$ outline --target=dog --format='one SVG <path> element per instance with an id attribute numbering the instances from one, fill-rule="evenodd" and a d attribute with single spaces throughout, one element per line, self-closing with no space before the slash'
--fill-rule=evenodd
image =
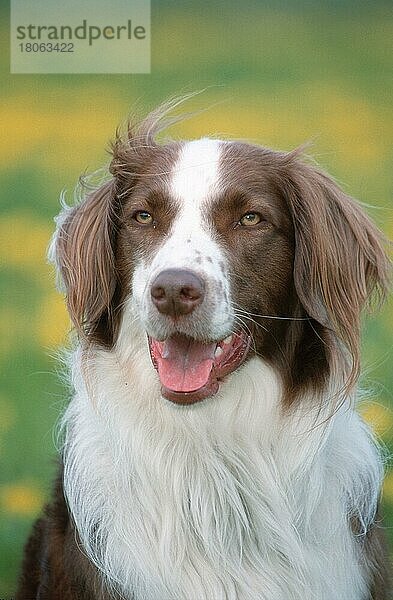
<path id="1" fill-rule="evenodd" d="M 26 547 L 16 600 L 299 600 L 387 600 L 390 591 L 388 562 L 378 512 L 383 463 L 373 436 L 355 410 L 360 363 L 359 334 L 361 312 L 375 295 L 382 299 L 387 289 L 389 268 L 381 234 L 356 201 L 346 195 L 331 178 L 298 150 L 282 152 L 243 142 L 204 138 L 192 141 L 156 142 L 174 105 L 169 103 L 115 138 L 108 178 L 98 189 L 90 189 L 74 207 L 63 206 L 49 253 L 58 270 L 78 340 L 69 358 L 73 396 L 62 420 L 63 441 L 60 470 L 52 500 L 35 526 Z"/>

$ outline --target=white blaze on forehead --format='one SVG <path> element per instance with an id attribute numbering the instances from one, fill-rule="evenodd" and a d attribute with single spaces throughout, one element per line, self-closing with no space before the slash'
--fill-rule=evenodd
<path id="1" fill-rule="evenodd" d="M 209 202 L 218 195 L 220 186 L 219 162 L 223 144 L 219 140 L 204 139 L 185 143 L 182 147 L 178 158 L 173 166 L 169 181 L 169 190 L 170 198 L 178 208 L 175 218 L 169 233 L 163 239 L 162 246 L 158 248 L 149 263 L 142 263 L 135 269 L 133 277 L 133 299 L 145 329 L 153 339 L 165 340 L 176 332 L 198 339 L 211 340 L 225 339 L 233 329 L 234 316 L 230 301 L 230 291 L 229 280 L 225 273 L 226 260 L 222 249 L 217 241 L 209 216 Z M 193 315 L 174 324 L 159 313 L 151 298 L 151 286 L 158 274 L 167 269 L 188 269 L 194 272 L 203 280 L 205 287 L 204 299 Z"/>
<path id="2" fill-rule="evenodd" d="M 200 211 L 204 202 L 217 191 L 219 172 L 218 168 L 222 143 L 218 140 L 203 138 L 185 144 L 174 166 L 171 184 L 171 191 L 175 200 L 180 201 L 181 215 L 180 219 L 182 228 L 188 223 L 194 227 L 200 222 Z"/>

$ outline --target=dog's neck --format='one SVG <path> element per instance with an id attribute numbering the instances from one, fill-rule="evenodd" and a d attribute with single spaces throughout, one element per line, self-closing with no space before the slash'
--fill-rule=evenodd
<path id="1" fill-rule="evenodd" d="M 190 407 L 179 407 L 161 398 L 158 381 L 151 366 L 146 343 L 136 335 L 130 351 L 121 338 L 113 351 L 77 352 L 72 359 L 76 394 L 65 415 L 65 493 L 86 552 L 104 574 L 108 582 L 127 596 L 133 592 L 138 600 L 168 599 L 179 600 L 235 599 L 298 600 L 311 597 L 320 600 L 349 600 L 361 597 L 366 575 L 353 557 L 359 550 L 352 541 L 349 519 L 355 515 L 367 530 L 377 500 L 369 496 L 379 487 L 380 467 L 374 448 L 356 414 L 342 409 L 328 420 L 328 403 L 319 411 L 308 397 L 288 414 L 282 408 L 279 376 L 256 356 L 229 378 L 216 397 Z"/>

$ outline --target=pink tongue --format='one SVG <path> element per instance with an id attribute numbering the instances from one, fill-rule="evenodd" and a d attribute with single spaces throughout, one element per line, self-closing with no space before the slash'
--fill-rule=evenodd
<path id="1" fill-rule="evenodd" d="M 175 335 L 165 341 L 162 352 L 162 356 L 156 356 L 159 376 L 162 385 L 171 390 L 179 392 L 188 392 L 197 390 L 205 385 L 208 381 L 212 369 L 216 344 L 204 344 L 181 335 Z"/>

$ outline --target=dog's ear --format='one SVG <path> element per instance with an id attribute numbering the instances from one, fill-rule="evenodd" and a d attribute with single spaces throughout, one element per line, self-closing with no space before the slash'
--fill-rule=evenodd
<path id="1" fill-rule="evenodd" d="M 383 248 L 383 236 L 356 201 L 346 195 L 331 178 L 313 166 L 303 163 L 294 152 L 286 157 L 285 194 L 293 222 L 295 237 L 294 281 L 298 297 L 309 316 L 333 333 L 335 358 L 342 362 L 349 353 L 347 380 L 348 389 L 355 382 L 359 372 L 360 353 L 359 340 L 361 311 L 375 294 L 382 301 L 388 286 L 389 263 Z M 341 352 L 344 347 L 347 351 Z"/>
<path id="2" fill-rule="evenodd" d="M 71 319 L 79 334 L 86 340 L 98 340 L 103 343 L 110 344 L 113 333 L 113 310 L 112 301 L 116 286 L 114 247 L 116 232 L 116 225 L 114 209 L 115 193 L 114 181 L 103 184 L 99 189 L 90 193 L 75 207 L 65 207 L 57 220 L 57 228 L 49 252 L 49 257 L 57 266 L 60 279 L 66 292 L 68 309 Z"/>

